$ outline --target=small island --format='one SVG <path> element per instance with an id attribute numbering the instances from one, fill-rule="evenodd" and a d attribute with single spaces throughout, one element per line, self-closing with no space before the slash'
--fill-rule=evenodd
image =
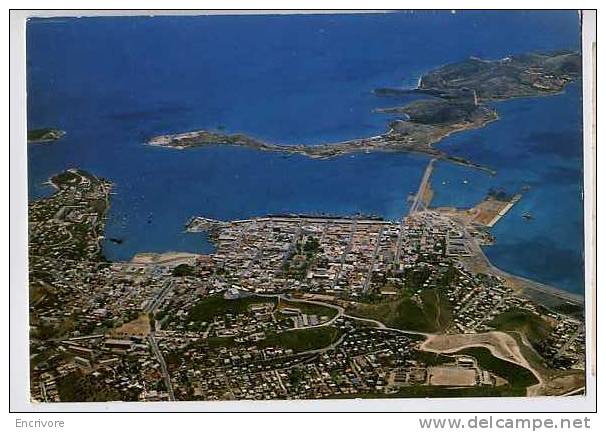
<path id="1" fill-rule="evenodd" d="M 65 131 L 53 128 L 42 128 L 38 129 L 28 130 L 27 135 L 27 139 L 28 143 L 39 143 L 50 142 L 58 140 L 62 138 L 66 133 Z"/>
<path id="2" fill-rule="evenodd" d="M 579 77 L 581 73 L 581 55 L 575 52 L 556 52 L 543 54 L 535 53 L 509 57 L 498 60 L 485 60 L 473 58 L 441 67 L 422 76 L 417 87 L 413 89 L 383 88 L 373 91 L 376 96 L 395 97 L 414 94 L 424 95 L 425 99 L 415 100 L 405 105 L 374 110 L 380 113 L 395 114 L 398 118 L 390 122 L 388 131 L 378 136 L 316 145 L 288 145 L 267 143 L 243 134 L 231 134 L 202 130 L 153 137 L 147 143 L 154 146 L 178 149 L 214 145 L 228 145 L 248 147 L 260 150 L 304 155 L 313 158 L 324 159 L 359 152 L 389 151 L 396 152 L 415 152 L 483 170 L 491 174 L 496 173 L 489 168 L 436 149 L 433 145 L 453 133 L 482 127 L 498 118 L 497 112 L 483 102 L 560 93 L 567 84 Z"/>

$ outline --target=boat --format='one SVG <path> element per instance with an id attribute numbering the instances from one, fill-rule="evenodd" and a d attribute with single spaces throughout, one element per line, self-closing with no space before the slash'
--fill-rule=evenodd
<path id="1" fill-rule="evenodd" d="M 522 212 L 522 217 L 527 220 L 533 220 L 534 218 L 534 216 L 529 212 L 524 212 L 523 214 Z"/>

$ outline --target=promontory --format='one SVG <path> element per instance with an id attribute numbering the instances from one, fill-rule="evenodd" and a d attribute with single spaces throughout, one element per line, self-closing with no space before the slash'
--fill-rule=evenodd
<path id="1" fill-rule="evenodd" d="M 436 158 L 481 169 L 493 173 L 490 169 L 459 157 L 448 154 L 432 145 L 453 133 L 482 127 L 498 118 L 497 112 L 486 103 L 514 98 L 556 94 L 562 91 L 566 85 L 581 76 L 581 55 L 575 52 L 560 51 L 549 53 L 533 53 L 507 57 L 499 60 L 484 60 L 473 57 L 460 62 L 446 65 L 429 72 L 421 77 L 416 89 L 392 88 L 382 88 L 374 90 L 374 95 L 398 99 L 415 95 L 421 98 L 399 106 L 378 109 L 374 112 L 393 114 L 397 118 L 390 121 L 386 132 L 376 136 L 332 143 L 323 143 L 315 145 L 291 145 L 267 143 L 247 135 L 238 133 L 232 134 L 203 130 L 157 136 L 149 139 L 147 143 L 154 146 L 182 149 L 213 145 L 228 145 L 249 147 L 260 150 L 304 155 L 313 158 L 329 158 L 351 153 L 380 151 L 424 153 Z"/>

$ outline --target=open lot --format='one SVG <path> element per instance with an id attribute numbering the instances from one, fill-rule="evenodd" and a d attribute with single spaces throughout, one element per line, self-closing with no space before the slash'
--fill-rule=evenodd
<path id="1" fill-rule="evenodd" d="M 445 366 L 429 367 L 428 374 L 428 382 L 430 385 L 443 386 L 474 386 L 476 383 L 476 373 L 475 369 Z"/>

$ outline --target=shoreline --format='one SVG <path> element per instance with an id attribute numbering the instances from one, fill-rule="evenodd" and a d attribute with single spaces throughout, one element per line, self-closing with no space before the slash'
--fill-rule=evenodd
<path id="1" fill-rule="evenodd" d="M 470 130 L 480 129 L 499 119 L 498 113 L 494 110 L 491 117 L 486 117 L 478 122 L 452 125 L 448 130 L 433 130 L 431 134 L 427 134 L 425 142 L 403 141 L 402 137 L 391 127 L 387 132 L 375 136 L 314 145 L 288 144 L 279 144 L 267 143 L 250 136 L 240 133 L 226 134 L 202 129 L 181 133 L 160 135 L 148 139 L 144 144 L 153 147 L 166 148 L 178 150 L 216 146 L 233 146 L 249 148 L 259 151 L 282 153 L 291 155 L 298 154 L 312 159 L 323 160 L 359 153 L 374 153 L 378 152 L 395 153 L 399 152 L 420 154 L 452 163 L 483 171 L 491 175 L 496 175 L 496 170 L 455 155 L 451 155 L 435 146 L 452 135 Z"/>
<path id="2" fill-rule="evenodd" d="M 460 261 L 465 265 L 469 265 L 473 268 L 478 266 L 484 271 L 504 279 L 510 284 L 510 286 L 532 300 L 548 308 L 568 302 L 580 306 L 585 306 L 585 300 L 584 295 L 570 292 L 562 288 L 560 288 L 511 273 L 494 265 L 486 255 L 482 247 L 473 239 L 471 243 L 474 247 L 475 257 L 484 262 L 476 263 L 472 262 L 471 257 L 465 257 Z"/>

